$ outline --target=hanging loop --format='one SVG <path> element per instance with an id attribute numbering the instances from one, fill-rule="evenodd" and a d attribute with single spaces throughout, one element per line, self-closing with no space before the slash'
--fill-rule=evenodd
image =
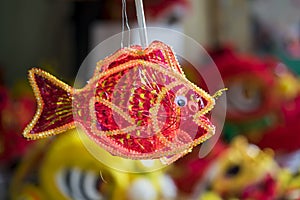
<path id="1" fill-rule="evenodd" d="M 129 35 L 128 36 L 128 42 L 127 46 L 130 46 L 130 28 L 127 15 L 126 0 L 122 0 L 122 33 L 121 44 L 121 48 L 125 47 L 124 46 L 124 38 L 125 24 L 127 29 Z"/>
<path id="2" fill-rule="evenodd" d="M 148 41 L 146 25 L 144 11 L 143 5 L 143 1 L 141 0 L 135 0 L 136 10 L 138 25 L 140 30 L 139 31 L 140 36 L 141 46 L 145 48 L 148 46 Z"/>

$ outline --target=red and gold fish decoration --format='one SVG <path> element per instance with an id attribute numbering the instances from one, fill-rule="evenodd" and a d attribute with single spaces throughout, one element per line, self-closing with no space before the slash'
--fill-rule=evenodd
<path id="1" fill-rule="evenodd" d="M 206 115 L 215 105 L 215 98 L 192 83 L 186 78 L 171 48 L 162 42 L 154 41 L 145 49 L 137 45 L 120 49 L 113 54 L 98 62 L 93 76 L 82 89 L 75 89 L 67 85 L 46 72 L 36 68 L 29 70 L 29 79 L 38 103 L 37 111 L 33 119 L 23 132 L 23 137 L 31 139 L 37 139 L 58 134 L 72 128 L 79 127 L 95 142 L 113 155 L 129 159 L 160 159 L 165 163 L 171 163 L 189 152 L 195 146 L 210 138 L 215 133 L 215 128 Z"/>

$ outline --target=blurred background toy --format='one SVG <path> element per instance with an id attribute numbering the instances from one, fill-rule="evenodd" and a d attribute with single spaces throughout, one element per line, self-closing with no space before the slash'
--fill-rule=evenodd
<path id="1" fill-rule="evenodd" d="M 272 73 L 271 68 L 268 63 L 256 57 L 249 55 L 242 55 L 235 52 L 233 48 L 227 48 L 226 47 L 213 51 L 211 55 L 219 70 L 224 81 L 225 86 L 229 89 L 227 93 L 227 118 L 223 136 L 227 142 L 236 136 L 241 134 L 246 135 L 254 140 L 261 137 L 262 132 L 271 127 L 277 122 L 278 103 L 276 100 L 274 91 L 269 89 L 275 85 L 275 79 Z"/>
<path id="2" fill-rule="evenodd" d="M 10 182 L 12 174 L 14 171 L 20 160 L 25 154 L 27 150 L 34 142 L 28 141 L 21 136 L 20 133 L 25 126 L 33 115 L 35 104 L 34 99 L 30 91 L 26 89 L 26 84 L 24 84 L 20 87 L 21 91 L 17 91 L 17 84 L 15 84 L 15 88 L 11 89 L 5 85 L 0 77 L 0 143 L 0 199 L 8 199 L 7 194 L 8 186 Z"/>
<path id="3" fill-rule="evenodd" d="M 194 192 L 193 197 L 198 197 L 203 200 L 205 197 L 212 196 L 208 199 L 255 199 L 257 200 L 278 199 L 287 193 L 286 187 L 292 183 L 291 179 L 296 182 L 296 178 L 292 178 L 291 173 L 289 170 L 281 168 L 276 162 L 273 157 L 273 151 L 269 149 L 262 150 L 253 144 L 249 144 L 245 138 L 237 137 L 232 142 L 228 148 L 223 153 L 218 156 L 215 161 L 211 162 L 210 167 L 205 171 L 206 175 L 200 180 L 196 189 Z M 286 180 L 290 178 L 290 182 Z"/>
<path id="4" fill-rule="evenodd" d="M 25 139 L 19 134 L 29 121 L 33 114 L 35 106 L 33 95 L 26 87 L 26 84 L 22 84 L 17 93 L 15 93 L 17 86 L 15 86 L 15 89 L 11 91 L 11 90 L 3 85 L 0 86 L 0 149 L 0 163 L 9 165 L 10 163 L 17 162 L 22 156 L 26 151 L 27 147 L 33 142 L 30 142 Z"/>
<path id="5" fill-rule="evenodd" d="M 195 189 L 197 182 L 202 179 L 205 175 L 207 169 L 210 165 L 228 146 L 220 141 L 214 146 L 212 151 L 204 158 L 200 159 L 199 154 L 200 147 L 195 148 L 191 153 L 177 161 L 174 165 L 170 170 L 170 174 L 174 180 L 178 189 L 178 193 L 180 197 L 184 198 L 188 198 Z"/>
<path id="6" fill-rule="evenodd" d="M 294 151 L 300 148 L 300 135 L 297 133 L 300 129 L 299 123 L 300 109 L 299 103 L 300 93 L 300 85 L 299 80 L 284 64 L 273 58 L 261 58 L 257 56 L 237 53 L 231 48 L 224 47 L 211 53 L 213 59 L 218 67 L 224 81 L 226 87 L 228 88 L 227 97 L 228 102 L 227 107 L 227 117 L 223 133 L 224 141 L 231 141 L 236 135 L 244 135 L 252 142 L 262 147 L 269 147 L 279 152 L 289 152 Z M 289 142 L 292 137 L 294 139 L 293 143 Z"/>
<path id="7" fill-rule="evenodd" d="M 300 85 L 299 78 L 289 71 L 287 67 L 280 63 L 274 68 L 274 73 L 276 77 L 276 87 L 271 89 L 275 90 L 278 94 L 278 99 L 280 103 L 280 112 L 279 116 L 280 120 L 278 124 L 266 131 L 261 139 L 257 144 L 263 148 L 266 147 L 270 147 L 274 149 L 279 153 L 286 153 L 295 151 L 300 149 L 300 135 L 298 134 L 300 130 Z M 291 142 L 291 138 L 293 138 L 293 142 Z"/>
<path id="8" fill-rule="evenodd" d="M 292 156 L 283 161 L 278 161 L 275 156 L 274 151 L 268 148 L 263 150 L 257 146 L 248 142 L 244 136 L 237 136 L 227 145 L 220 142 L 219 141 L 207 157 L 199 159 L 199 151 L 194 151 L 189 155 L 175 163 L 170 173 L 178 188 L 178 199 L 206 200 L 235 199 L 253 199 L 257 200 L 290 199 L 296 199 L 300 197 L 298 192 L 300 188 L 298 183 L 299 175 L 298 170 L 300 166 L 299 162 L 291 164 L 295 158 Z"/>
<path id="9" fill-rule="evenodd" d="M 74 130 L 55 139 L 46 140 L 38 143 L 33 150 L 25 156 L 17 170 L 10 186 L 11 199 L 19 199 L 25 195 L 29 200 L 31 198 L 36 199 L 35 194 L 39 194 L 44 199 L 90 199 L 118 199 L 118 197 L 124 195 L 124 190 L 128 184 L 128 179 L 127 175 L 112 170 L 106 167 L 93 157 L 89 153 L 82 144 L 80 139 Z"/>
<path id="10" fill-rule="evenodd" d="M 55 138 L 37 143 L 34 149 L 25 156 L 13 177 L 13 180 L 10 186 L 10 191 L 11 199 L 39 199 L 84 200 L 92 199 L 96 200 L 107 199 L 115 200 L 116 199 L 133 200 L 137 199 L 142 200 L 155 200 L 166 199 L 173 200 L 176 196 L 176 186 L 170 177 L 166 175 L 164 171 L 160 170 L 152 173 L 130 174 L 112 169 L 104 165 L 91 155 L 84 146 L 75 129 L 74 130 Z"/>

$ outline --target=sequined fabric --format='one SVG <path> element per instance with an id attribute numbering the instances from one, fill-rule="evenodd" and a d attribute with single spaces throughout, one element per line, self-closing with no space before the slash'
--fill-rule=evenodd
<path id="1" fill-rule="evenodd" d="M 214 106 L 214 99 L 203 90 L 187 80 L 171 48 L 162 42 L 154 41 L 148 48 L 144 49 L 137 45 L 119 50 L 110 56 L 98 62 L 93 77 L 83 89 L 74 89 L 66 85 L 49 74 L 38 69 L 32 69 L 29 76 L 38 101 L 38 111 L 33 120 L 24 131 L 24 136 L 33 139 L 41 138 L 59 133 L 75 126 L 83 129 L 90 139 L 94 141 L 113 155 L 131 159 L 153 159 L 165 157 L 177 159 L 189 152 L 192 148 L 210 137 L 214 134 L 214 127 L 208 119 L 207 114 Z M 183 98 L 181 104 L 176 103 L 178 98 Z"/>

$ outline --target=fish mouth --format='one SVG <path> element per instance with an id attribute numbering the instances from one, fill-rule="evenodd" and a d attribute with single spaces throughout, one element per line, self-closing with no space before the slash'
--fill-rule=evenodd
<path id="1" fill-rule="evenodd" d="M 202 127 L 203 128 L 207 130 L 211 130 L 214 129 L 214 126 L 211 121 L 207 116 L 203 115 L 197 116 L 199 115 L 194 115 L 194 119 L 193 120 L 197 125 Z"/>

